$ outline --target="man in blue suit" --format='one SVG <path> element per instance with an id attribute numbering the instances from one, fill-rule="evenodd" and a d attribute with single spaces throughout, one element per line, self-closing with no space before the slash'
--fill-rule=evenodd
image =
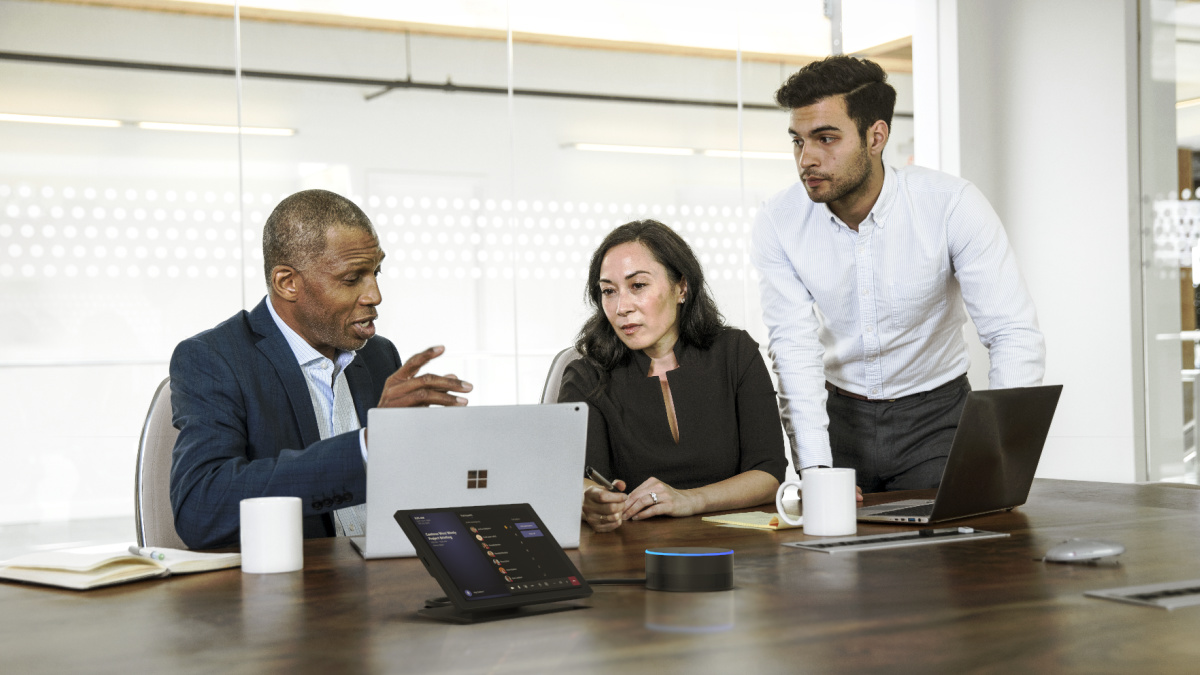
<path id="1" fill-rule="evenodd" d="M 443 347 L 430 348 L 402 364 L 393 343 L 375 334 L 376 306 L 382 302 L 377 280 L 384 254 L 369 218 L 350 200 L 325 190 L 307 190 L 285 198 L 264 225 L 263 248 L 268 296 L 254 308 L 178 344 L 170 365 L 174 425 L 180 431 L 173 453 L 170 490 L 176 530 L 188 547 L 201 549 L 233 545 L 239 541 L 240 500 L 253 497 L 294 496 L 302 498 L 305 538 L 361 533 L 366 486 L 366 425 L 368 408 L 467 404 L 451 392 L 469 392 L 472 386 L 453 375 L 417 375 L 420 368 L 443 352 Z"/>

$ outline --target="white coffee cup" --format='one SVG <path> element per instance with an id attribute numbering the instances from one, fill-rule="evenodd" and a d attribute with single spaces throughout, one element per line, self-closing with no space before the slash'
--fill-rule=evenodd
<path id="1" fill-rule="evenodd" d="M 777 489 L 776 504 L 780 519 L 791 525 L 799 525 L 803 522 L 804 533 L 808 535 L 827 536 L 853 535 L 857 532 L 856 521 L 857 503 L 855 485 L 855 470 L 848 468 L 810 468 L 801 472 L 801 481 L 786 481 Z M 782 502 L 785 491 L 791 485 L 801 490 L 802 509 L 802 519 L 794 519 L 786 513 Z"/>
<path id="2" fill-rule="evenodd" d="M 303 552 L 302 503 L 299 497 L 264 497 L 244 499 L 240 503 L 240 524 L 242 572 L 256 574 L 291 572 L 303 569 Z"/>

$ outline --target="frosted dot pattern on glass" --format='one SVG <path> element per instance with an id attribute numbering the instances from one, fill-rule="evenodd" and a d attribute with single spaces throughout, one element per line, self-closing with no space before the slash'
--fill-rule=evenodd
<path id="1" fill-rule="evenodd" d="M 1154 217 L 1151 234 L 1153 244 L 1152 261 L 1153 266 L 1166 268 L 1191 267 L 1193 262 L 1193 249 L 1200 240 L 1200 200 L 1187 198 L 1193 196 L 1189 190 L 1184 190 L 1182 195 L 1185 199 L 1176 199 L 1174 194 L 1167 195 L 1166 199 L 1158 199 L 1153 202 Z"/>
<path id="2" fill-rule="evenodd" d="M 558 279 L 583 279 L 590 254 L 608 232 L 626 221 L 644 218 L 659 218 L 681 233 L 704 263 L 707 274 L 715 281 L 742 278 L 749 263 L 745 246 L 753 212 L 725 205 L 597 203 L 536 199 L 508 200 L 449 199 L 415 195 L 368 196 L 363 201 L 389 255 L 384 268 L 394 265 L 415 266 L 417 278 L 492 278 L 506 267 L 536 265 L 543 275 Z M 131 264 L 115 267 L 109 277 L 141 278 L 166 259 L 196 263 L 197 275 L 208 278 L 226 275 L 222 269 L 202 263 L 242 259 L 237 231 L 242 230 L 248 259 L 261 262 L 261 227 L 271 208 L 288 193 L 255 192 L 245 194 L 247 228 L 241 229 L 241 216 L 233 193 L 181 187 L 147 188 L 124 186 L 104 187 L 21 183 L 0 192 L 0 252 L 6 269 L 21 269 L 52 251 L 57 258 L 67 254 L 84 266 L 133 259 Z M 1163 218 L 1164 246 L 1182 240 Z M 1195 241 L 1195 216 L 1191 216 L 1188 243 Z M 37 267 L 29 276 L 40 276 Z"/>

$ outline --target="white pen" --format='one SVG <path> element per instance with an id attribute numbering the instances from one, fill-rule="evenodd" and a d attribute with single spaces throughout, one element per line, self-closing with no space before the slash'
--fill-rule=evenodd
<path id="1" fill-rule="evenodd" d="M 133 555 L 145 557 L 154 560 L 164 561 L 167 556 L 163 553 L 150 548 L 140 548 L 135 545 L 130 545 L 128 548 L 129 553 Z"/>

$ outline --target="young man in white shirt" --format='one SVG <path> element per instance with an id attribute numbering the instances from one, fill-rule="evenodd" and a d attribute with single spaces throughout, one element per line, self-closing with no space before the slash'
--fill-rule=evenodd
<path id="1" fill-rule="evenodd" d="M 882 154 L 888 140 L 896 93 L 877 63 L 846 56 L 833 56 L 798 70 L 776 93 L 776 101 L 791 113 L 789 125 L 800 181 L 767 201 L 759 211 L 753 233 L 752 259 L 759 272 L 764 318 L 770 332 L 770 350 L 779 379 L 784 423 L 797 469 L 819 466 L 853 467 L 863 492 L 937 487 L 969 387 L 965 376 L 970 363 L 962 334 L 964 302 L 989 353 L 991 388 L 1039 385 L 1044 372 L 1045 348 L 1033 304 L 997 215 L 979 190 L 961 178 L 914 166 L 897 169 L 883 165 Z"/>

